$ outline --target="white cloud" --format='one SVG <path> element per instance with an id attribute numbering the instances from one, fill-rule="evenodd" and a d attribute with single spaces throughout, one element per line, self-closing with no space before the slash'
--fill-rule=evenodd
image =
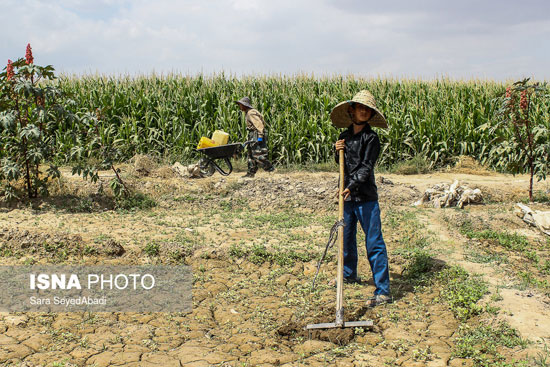
<path id="1" fill-rule="evenodd" d="M 239 11 L 240 10 L 246 11 L 255 10 L 259 10 L 260 6 L 259 1 L 255 0 L 234 0 L 232 1 L 231 1 L 233 8 Z"/>
<path id="2" fill-rule="evenodd" d="M 362 0 L 281 0 L 276 2 L 265 0 L 159 0 L 155 1 L 137 0 L 62 0 L 45 1 L 31 0 L 7 0 L 0 15 L 0 27 L 4 36 L 0 40 L 0 63 L 23 55 L 27 41 L 32 44 L 37 64 L 52 64 L 59 70 L 67 72 L 138 73 L 182 71 L 191 72 L 279 73 L 314 72 L 318 74 L 351 73 L 373 76 L 431 77 L 445 75 L 453 77 L 489 77 L 503 79 L 532 75 L 540 79 L 549 78 L 550 49 L 547 44 L 550 34 L 549 6 L 545 2 L 533 0 L 518 4 L 506 0 L 496 7 L 476 3 L 476 11 L 472 11 L 473 2 L 452 3 L 428 0 L 413 3 L 402 0 L 384 3 Z"/>

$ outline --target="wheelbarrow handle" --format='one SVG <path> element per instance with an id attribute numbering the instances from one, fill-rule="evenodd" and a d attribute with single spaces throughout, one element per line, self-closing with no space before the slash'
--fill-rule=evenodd
<path id="1" fill-rule="evenodd" d="M 218 171 L 221 175 L 226 176 L 227 176 L 232 172 L 233 168 L 229 158 L 225 157 L 227 158 L 223 158 L 229 168 L 228 172 L 224 171 L 214 160 L 210 160 L 212 164 L 216 171 Z"/>

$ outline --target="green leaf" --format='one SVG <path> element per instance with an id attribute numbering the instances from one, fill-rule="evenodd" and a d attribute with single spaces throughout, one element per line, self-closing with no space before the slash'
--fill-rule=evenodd
<path id="1" fill-rule="evenodd" d="M 29 124 L 20 131 L 20 136 L 29 140 L 34 140 L 39 138 L 41 134 L 40 129 L 39 131 L 38 127 L 33 124 Z"/>
<path id="2" fill-rule="evenodd" d="M 16 121 L 16 113 L 13 111 L 2 111 L 0 114 L 0 122 L 1 126 L 5 129 L 9 129 L 13 127 L 15 125 Z"/>
<path id="3" fill-rule="evenodd" d="M 14 162 L 8 159 L 3 159 L 2 162 L 2 171 L 4 175 L 8 180 L 9 181 L 14 180 L 18 180 L 21 176 L 21 172 L 18 165 Z"/>

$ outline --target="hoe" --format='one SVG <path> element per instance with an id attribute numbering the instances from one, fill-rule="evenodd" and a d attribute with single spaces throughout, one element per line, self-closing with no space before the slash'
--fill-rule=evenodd
<path id="1" fill-rule="evenodd" d="M 305 327 L 305 330 L 337 328 L 356 327 L 373 327 L 373 320 L 359 321 L 344 321 L 343 290 L 343 225 L 338 225 L 338 255 L 337 278 L 336 307 L 336 317 L 334 323 L 330 323 L 310 324 Z M 344 187 L 344 150 L 339 150 L 339 169 L 340 173 L 339 182 L 339 223 L 343 223 L 344 211 L 344 200 L 342 194 Z M 319 264 L 320 267 L 322 259 Z"/>

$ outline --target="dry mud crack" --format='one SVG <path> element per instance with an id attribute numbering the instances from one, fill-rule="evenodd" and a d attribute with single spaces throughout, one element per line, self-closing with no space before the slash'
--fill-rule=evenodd
<path id="1" fill-rule="evenodd" d="M 115 211 L 97 199 L 97 187 L 67 175 L 56 196 L 30 207 L 0 207 L 0 260 L 2 265 L 63 263 L 68 264 L 187 264 L 193 267 L 193 310 L 188 313 L 32 313 L 0 313 L 0 366 L 385 366 L 473 366 L 473 360 L 453 356 L 460 323 L 445 303 L 440 302 L 440 291 L 437 287 L 417 288 L 406 276 L 407 259 L 397 254 L 407 238 L 393 214 L 412 215 L 435 240 L 431 246 L 440 267 L 456 262 L 471 272 L 480 272 L 500 293 L 502 300 L 495 302 L 504 310 L 498 316 L 506 319 L 527 338 L 548 338 L 548 299 L 540 289 L 501 288 L 503 275 L 499 267 L 467 261 L 465 251 L 468 240 L 443 218 L 444 212 L 428 209 L 416 209 L 409 206 L 431 184 L 454 179 L 451 173 L 416 176 L 379 175 L 378 180 L 384 232 L 390 255 L 390 270 L 396 298 L 395 303 L 372 309 L 365 308 L 364 301 L 374 291 L 363 247 L 360 251 L 359 269 L 366 282 L 346 287 L 346 318 L 357 320 L 374 320 L 373 329 L 347 329 L 307 333 L 302 329 L 307 323 L 333 322 L 335 291 L 327 284 L 334 275 L 334 252 L 323 266 L 317 289 L 312 293 L 311 284 L 317 261 L 327 240 L 328 231 L 336 218 L 335 173 L 261 173 L 251 180 L 239 178 L 237 173 L 224 178 L 218 176 L 197 180 L 153 175 L 127 178 L 158 203 L 151 210 Z M 510 186 L 508 177 L 461 175 L 473 186 L 492 188 L 506 202 L 477 207 L 467 215 L 503 210 L 502 219 L 524 182 Z M 514 348 L 501 350 L 506 362 L 535 355 L 541 347 L 535 344 L 524 349 Z M 530 231 L 517 222 L 505 223 L 518 231 Z M 63 199 L 70 198 L 70 204 L 63 206 Z M 541 247 L 539 257 L 548 256 Z"/>

